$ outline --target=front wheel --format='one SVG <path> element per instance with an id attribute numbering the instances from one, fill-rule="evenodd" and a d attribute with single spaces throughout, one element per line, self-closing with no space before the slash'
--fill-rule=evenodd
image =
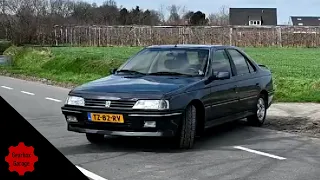
<path id="1" fill-rule="evenodd" d="M 98 134 L 96 134 L 86 133 L 86 137 L 89 142 L 95 144 L 96 144 L 100 143 L 104 141 L 104 135 Z"/>
<path id="2" fill-rule="evenodd" d="M 264 100 L 268 99 L 263 95 L 260 95 L 257 101 L 255 110 L 255 114 L 247 118 L 249 124 L 255 126 L 259 127 L 263 125 L 265 121 L 267 112 L 267 102 Z"/>
<path id="3" fill-rule="evenodd" d="M 193 105 L 189 105 L 186 109 L 184 114 L 182 118 L 182 121 L 180 129 L 180 133 L 178 134 L 178 138 L 179 148 L 182 149 L 190 149 L 193 147 L 194 143 L 195 136 L 196 132 L 196 109 Z"/>

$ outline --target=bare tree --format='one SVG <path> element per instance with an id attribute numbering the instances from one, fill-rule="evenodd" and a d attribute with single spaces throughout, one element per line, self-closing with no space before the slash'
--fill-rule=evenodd
<path id="1" fill-rule="evenodd" d="M 49 11 L 51 15 L 57 15 L 63 17 L 67 17 L 71 16 L 72 12 L 73 12 L 72 10 L 73 6 L 73 2 L 69 0 L 50 0 L 50 9 Z"/>
<path id="2" fill-rule="evenodd" d="M 229 25 L 229 8 L 227 6 L 224 6 L 220 7 L 220 8 L 219 12 L 210 14 L 209 17 L 209 23 L 210 25 L 221 26 L 225 26 Z"/>
<path id="3" fill-rule="evenodd" d="M 164 24 L 166 20 L 165 15 L 165 7 L 162 3 L 158 9 L 159 18 L 162 25 L 163 24 Z"/>
<path id="4" fill-rule="evenodd" d="M 0 0 L 1 14 L 6 14 L 6 0 Z"/>
<path id="5" fill-rule="evenodd" d="M 188 11 L 185 6 L 172 5 L 168 7 L 161 5 L 158 11 L 150 9 L 140 9 L 138 5 L 131 9 L 127 9 L 117 5 L 116 0 L 105 0 L 103 4 L 99 5 L 95 3 L 89 3 L 85 0 L 0 0 L 0 34 L 8 34 L 9 39 L 13 40 L 17 44 L 26 44 L 44 42 L 43 37 L 45 37 L 48 41 L 53 41 L 52 32 L 58 26 L 64 26 L 83 25 L 87 26 L 94 25 L 131 25 L 135 24 L 144 25 L 163 25 L 167 24 L 172 25 L 181 25 L 189 22 L 185 19 L 185 15 Z M 68 27 L 65 31 L 60 34 L 66 33 L 67 35 L 61 35 L 61 40 L 67 39 L 67 36 L 69 32 L 76 33 L 87 33 L 86 31 L 82 32 L 83 28 L 78 32 L 76 32 Z M 200 25 L 204 23 L 196 23 Z"/>
<path id="6" fill-rule="evenodd" d="M 182 22 L 181 21 L 180 11 L 181 7 L 177 5 L 175 5 L 174 4 L 169 6 L 168 5 L 167 9 L 169 13 L 168 24 L 173 25 L 178 25 Z"/>

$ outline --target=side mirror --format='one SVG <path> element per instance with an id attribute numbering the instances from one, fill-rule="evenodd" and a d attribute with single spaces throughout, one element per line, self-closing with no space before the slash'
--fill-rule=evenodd
<path id="1" fill-rule="evenodd" d="M 112 69 L 111 70 L 111 74 L 116 74 L 114 73 L 118 70 L 115 68 L 114 68 Z"/>
<path id="2" fill-rule="evenodd" d="M 210 81 L 217 80 L 221 80 L 230 79 L 230 73 L 228 72 L 216 72 L 212 71 L 212 74 L 209 78 Z"/>
<path id="3" fill-rule="evenodd" d="M 219 72 L 215 75 L 215 79 L 220 80 L 230 79 L 230 73 L 228 72 Z"/>

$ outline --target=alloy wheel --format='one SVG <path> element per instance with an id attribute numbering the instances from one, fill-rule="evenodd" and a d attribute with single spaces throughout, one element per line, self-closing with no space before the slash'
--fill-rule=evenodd
<path id="1" fill-rule="evenodd" d="M 265 116 L 266 110 L 265 106 L 265 102 L 263 98 L 259 98 L 257 105 L 257 117 L 259 121 L 263 121 L 263 120 Z"/>

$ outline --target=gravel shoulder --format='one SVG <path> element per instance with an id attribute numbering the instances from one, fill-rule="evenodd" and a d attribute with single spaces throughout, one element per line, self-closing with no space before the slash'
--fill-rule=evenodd
<path id="1" fill-rule="evenodd" d="M 265 125 L 262 127 L 275 130 L 298 134 L 307 136 L 320 138 L 320 104 L 314 103 L 275 103 L 270 107 Z"/>
<path id="2" fill-rule="evenodd" d="M 263 128 L 281 131 L 311 137 L 320 138 L 320 103 L 273 103 L 268 112 L 267 119 Z M 41 78 L 26 76 L 17 74 L 13 74 L 8 72 L 0 71 L 0 75 L 31 81 L 39 82 L 44 84 L 57 86 L 71 89 L 77 85 L 68 83 L 62 83 L 56 82 Z"/>

